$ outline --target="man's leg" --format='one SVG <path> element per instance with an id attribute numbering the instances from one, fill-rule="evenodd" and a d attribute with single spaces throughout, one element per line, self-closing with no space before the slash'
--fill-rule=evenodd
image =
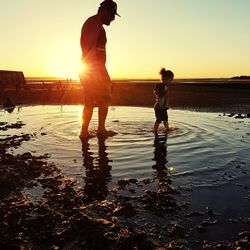
<path id="1" fill-rule="evenodd" d="M 98 109 L 98 133 L 105 133 L 107 132 L 105 124 L 109 106 L 107 105 L 103 106 L 100 106 Z"/>
<path id="2" fill-rule="evenodd" d="M 82 119 L 82 127 L 80 136 L 85 137 L 83 136 L 88 136 L 88 129 L 92 116 L 94 107 L 89 106 L 87 107 L 85 106 L 83 110 Z"/>

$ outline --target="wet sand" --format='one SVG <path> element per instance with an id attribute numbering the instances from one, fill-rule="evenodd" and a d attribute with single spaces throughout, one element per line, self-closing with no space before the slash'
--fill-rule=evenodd
<path id="1" fill-rule="evenodd" d="M 223 176 L 226 184 L 217 186 L 194 188 L 179 186 L 174 188 L 168 170 L 157 165 L 155 167 L 157 174 L 151 178 L 141 179 L 119 179 L 114 188 L 105 193 L 96 193 L 92 196 L 85 190 L 77 189 L 74 179 L 66 177 L 56 165 L 48 161 L 49 155 L 39 155 L 28 152 L 16 155 L 12 152 L 12 148 L 18 148 L 26 141 L 33 140 L 38 135 L 32 130 L 29 134 L 0 137 L 0 191 L 0 249 L 134 249 L 250 249 L 250 233 L 249 228 L 250 220 L 249 209 L 249 184 L 248 163 L 240 160 L 233 162 L 232 168 L 246 176 L 238 181 L 233 180 L 231 171 L 225 169 Z M 27 125 L 18 120 L 16 123 L 0 122 L 0 131 L 10 131 L 16 129 L 21 129 Z M 27 196 L 25 191 L 34 188 L 41 194 L 39 199 L 31 196 Z M 231 205 L 234 201 L 235 195 L 240 208 L 236 215 Z M 83 149 L 88 150 L 89 144 L 88 140 L 82 140 Z M 159 142 L 164 142 L 164 138 L 159 137 Z M 103 144 L 103 139 L 99 137 L 99 143 Z M 157 189 L 151 188 L 157 182 Z M 86 162 L 92 159 L 91 158 L 85 157 Z M 233 115 L 230 119 L 237 119 Z M 105 160 L 104 154 L 101 160 Z M 90 186 L 89 191 L 93 191 Z"/>

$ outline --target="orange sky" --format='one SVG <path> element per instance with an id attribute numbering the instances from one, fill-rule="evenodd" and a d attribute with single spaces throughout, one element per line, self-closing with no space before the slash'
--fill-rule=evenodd
<path id="1" fill-rule="evenodd" d="M 176 78 L 209 77 L 229 77 L 237 75 L 250 75 L 250 34 L 248 30 L 250 26 L 250 17 L 249 13 L 250 5 L 250 0 L 206 0 L 202 1 L 194 0 L 135 0 L 131 1 L 125 0 L 118 0 L 118 11 L 123 18 L 117 18 L 109 27 L 105 27 L 108 36 L 107 53 L 107 67 L 112 78 L 159 78 L 158 71 L 163 66 L 174 71 Z M 0 70 L 22 70 L 26 76 L 52 76 L 68 78 L 77 78 L 80 66 L 81 52 L 79 42 L 81 26 L 88 17 L 96 13 L 100 1 L 94 0 L 88 1 L 76 0 L 72 1 L 64 0 L 43 1 L 25 0 L 1 0 L 0 30 L 1 34 L 1 51 Z"/>

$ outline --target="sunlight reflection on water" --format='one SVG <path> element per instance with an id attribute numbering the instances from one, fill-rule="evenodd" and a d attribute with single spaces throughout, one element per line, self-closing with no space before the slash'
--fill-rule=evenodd
<path id="1" fill-rule="evenodd" d="M 224 170 L 230 171 L 233 178 L 240 178 L 243 174 L 236 168 L 238 164 L 244 164 L 245 169 L 250 159 L 248 152 L 249 148 L 249 119 L 236 119 L 214 113 L 196 112 L 181 110 L 169 110 L 170 123 L 177 128 L 169 132 L 165 141 L 161 138 L 155 139 L 152 129 L 154 122 L 154 112 L 152 108 L 122 107 L 111 107 L 107 120 L 107 128 L 119 133 L 115 136 L 99 142 L 96 136 L 83 143 L 78 137 L 81 126 L 81 120 L 82 106 L 27 106 L 10 113 L 0 111 L 0 121 L 14 123 L 19 120 L 26 124 L 23 128 L 1 131 L 1 136 L 25 133 L 36 133 L 35 137 L 31 140 L 23 143 L 21 147 L 14 150 L 15 153 L 32 152 L 38 155 L 48 153 L 52 156 L 50 160 L 55 162 L 64 174 L 75 178 L 81 183 L 86 182 L 88 175 L 94 177 L 93 171 L 102 168 L 101 174 L 107 176 L 106 180 L 110 185 L 121 178 L 144 178 L 151 177 L 155 172 L 155 165 L 168 169 L 174 181 L 173 185 L 193 185 L 198 186 L 221 184 L 224 180 Z M 97 113 L 95 109 L 91 125 L 92 130 L 97 128 Z M 92 165 L 92 170 L 87 167 L 88 163 Z"/>

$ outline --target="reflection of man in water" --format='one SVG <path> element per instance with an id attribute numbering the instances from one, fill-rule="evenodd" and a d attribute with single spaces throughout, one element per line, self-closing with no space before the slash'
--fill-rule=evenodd
<path id="1" fill-rule="evenodd" d="M 108 25 L 115 19 L 115 15 L 117 15 L 117 4 L 111 0 L 106 0 L 101 3 L 97 14 L 87 19 L 82 28 L 80 41 L 82 52 L 82 61 L 86 68 L 86 72 L 82 72 L 81 77 L 81 82 L 84 88 L 84 99 L 83 122 L 80 137 L 88 137 L 88 129 L 92 116 L 94 107 L 98 107 L 98 116 L 99 120 L 98 129 L 98 134 L 103 134 L 107 136 L 108 132 L 105 127 L 105 123 L 108 111 L 108 107 L 111 99 L 111 82 L 109 74 L 106 68 L 106 33 L 102 25 Z"/>
<path id="2" fill-rule="evenodd" d="M 94 200 L 100 200 L 105 199 L 108 193 L 107 188 L 107 184 L 111 178 L 110 172 L 112 167 L 109 164 L 110 160 L 108 159 L 107 148 L 105 144 L 105 137 L 98 137 L 98 155 L 94 157 L 94 153 L 90 151 L 90 145 L 87 138 L 82 139 L 82 147 L 83 161 L 83 165 L 86 171 L 85 186 L 84 190 L 86 201 L 90 202 Z"/>

